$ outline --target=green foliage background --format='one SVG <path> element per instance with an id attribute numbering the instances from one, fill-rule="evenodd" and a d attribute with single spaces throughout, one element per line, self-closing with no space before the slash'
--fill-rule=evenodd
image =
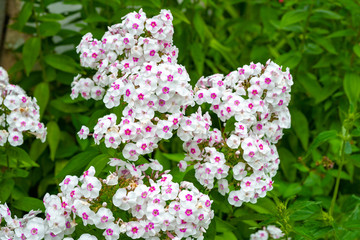
<path id="1" fill-rule="evenodd" d="M 0 189 L 0 200 L 9 202 L 16 215 L 34 208 L 41 208 L 41 199 L 46 192 L 57 193 L 57 185 L 66 174 L 80 174 L 87 166 L 94 165 L 98 172 L 107 171 L 106 160 L 118 154 L 115 150 L 93 145 L 90 140 L 79 140 L 75 134 L 83 124 L 94 126 L 98 118 L 107 113 L 103 103 L 70 98 L 70 84 L 74 76 L 82 71 L 75 48 L 84 33 L 91 32 L 99 39 L 110 25 L 120 22 L 123 15 L 142 7 L 149 17 L 158 14 L 161 8 L 170 9 L 174 17 L 174 43 L 179 49 L 179 63 L 186 67 L 194 84 L 200 77 L 218 73 L 226 74 L 252 61 L 265 63 L 269 58 L 286 67 L 290 67 L 294 80 L 290 110 L 292 117 L 292 128 L 287 131 L 278 146 L 281 162 L 279 171 L 275 179 L 274 190 L 255 205 L 247 204 L 239 208 L 232 208 L 216 190 L 209 193 L 214 201 L 216 216 L 209 229 L 205 239 L 248 239 L 250 234 L 265 225 L 274 224 L 281 227 L 284 232 L 293 239 L 360 239 L 360 151 L 359 146 L 360 126 L 358 106 L 360 91 L 360 0 L 286 0 L 282 1 L 272 0 L 224 0 L 220 1 L 204 0 L 163 1 L 159 0 L 25 0 L 21 12 L 12 28 L 30 35 L 24 45 L 13 51 L 22 53 L 22 57 L 9 71 L 11 82 L 24 88 L 28 94 L 37 98 L 41 111 L 41 116 L 48 129 L 47 143 L 28 138 L 22 148 L 3 149 L 0 153 L 1 176 Z M 183 179 L 196 181 L 191 172 L 184 174 L 177 170 L 176 164 L 182 157 L 181 145 L 175 141 L 162 144 L 154 156 L 168 169 L 173 169 L 174 178 L 179 181 Z M 10 165 L 6 161 L 6 156 L 10 156 Z"/>

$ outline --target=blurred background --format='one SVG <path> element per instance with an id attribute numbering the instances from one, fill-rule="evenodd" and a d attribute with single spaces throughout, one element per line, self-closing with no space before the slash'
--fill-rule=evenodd
<path id="1" fill-rule="evenodd" d="M 193 86 L 200 77 L 220 73 L 226 74 L 250 62 L 266 62 L 269 58 L 285 68 L 289 67 L 293 77 L 292 99 L 289 107 L 292 117 L 292 128 L 286 131 L 278 146 L 281 162 L 272 193 L 254 205 L 247 204 L 239 208 L 230 207 L 225 198 L 214 191 L 209 192 L 213 199 L 216 216 L 205 239 L 248 239 L 250 234 L 265 225 L 275 224 L 294 239 L 360 239 L 360 151 L 359 147 L 360 125 L 357 107 L 360 91 L 360 0 L 218 0 L 180 0 L 176 1 L 154 0 L 0 0 L 0 63 L 9 73 L 11 83 L 19 85 L 27 91 L 28 95 L 36 97 L 41 110 L 41 119 L 48 127 L 48 137 L 45 144 L 31 138 L 27 139 L 22 147 L 29 156 L 14 156 L 22 161 L 28 158 L 40 166 L 26 165 L 21 168 L 8 166 L 0 151 L 1 180 L 0 185 L 0 201 L 9 203 L 15 213 L 41 207 L 43 195 L 47 192 L 56 193 L 58 183 L 66 174 L 80 174 L 87 166 L 96 164 L 97 170 L 105 170 L 108 157 L 116 156 L 116 152 L 101 145 L 96 147 L 89 140 L 80 140 L 76 135 L 82 124 L 95 125 L 97 118 L 106 114 L 103 103 L 69 98 L 73 77 L 82 71 L 75 48 L 85 33 L 90 32 L 99 40 L 110 25 L 121 22 L 121 18 L 128 13 L 142 8 L 148 17 L 159 14 L 160 9 L 170 9 L 174 17 L 174 43 L 179 49 L 178 62 L 186 67 Z M 196 181 L 191 175 L 179 173 L 176 166 L 178 159 L 161 153 L 181 153 L 183 148 L 166 143 L 155 155 L 168 169 L 173 169 L 179 181 L 183 179 Z"/>

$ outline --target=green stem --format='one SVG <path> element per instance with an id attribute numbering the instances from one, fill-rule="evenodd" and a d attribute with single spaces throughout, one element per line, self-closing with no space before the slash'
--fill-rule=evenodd
<path id="1" fill-rule="evenodd" d="M 329 211 L 329 215 L 333 217 L 333 213 L 337 197 L 340 183 L 340 178 L 345 157 L 345 144 L 346 138 L 348 134 L 348 129 L 346 129 L 343 127 L 342 133 L 343 132 L 341 145 L 340 149 L 339 160 L 341 162 L 337 163 L 339 164 L 337 177 L 332 199 L 331 204 Z"/>

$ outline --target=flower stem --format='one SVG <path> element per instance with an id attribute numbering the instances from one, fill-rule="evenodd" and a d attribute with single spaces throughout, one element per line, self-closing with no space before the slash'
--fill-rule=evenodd
<path id="1" fill-rule="evenodd" d="M 342 133 L 342 138 L 340 150 L 339 155 L 339 160 L 338 165 L 339 165 L 338 169 L 338 173 L 337 176 L 334 190 L 330 208 L 329 211 L 329 215 L 333 217 L 333 213 L 337 197 L 339 188 L 340 180 L 342 169 L 344 163 L 345 153 L 345 144 L 348 133 L 348 129 L 347 129 L 344 127 L 343 126 Z"/>

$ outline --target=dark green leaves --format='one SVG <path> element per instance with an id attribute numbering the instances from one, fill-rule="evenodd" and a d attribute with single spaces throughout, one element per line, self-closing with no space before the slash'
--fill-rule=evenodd
<path id="1" fill-rule="evenodd" d="M 283 66 L 291 68 L 291 69 L 295 67 L 300 63 L 302 56 L 300 52 L 294 51 L 290 51 L 290 52 L 283 54 L 276 59 L 276 63 Z"/>
<path id="2" fill-rule="evenodd" d="M 41 82 L 43 83 L 39 83 L 35 88 L 34 92 L 34 96 L 37 100 L 37 104 L 39 105 L 40 109 L 40 117 L 42 118 L 43 115 L 49 100 L 50 94 L 49 83 L 45 82 Z"/>
<path id="3" fill-rule="evenodd" d="M 334 130 L 330 130 L 328 131 L 324 131 L 319 134 L 313 141 L 309 147 L 308 151 L 306 155 L 307 156 L 315 149 L 322 144 L 328 141 L 337 137 L 337 132 Z"/>
<path id="4" fill-rule="evenodd" d="M 44 211 L 45 209 L 43 202 L 41 200 L 31 197 L 24 197 L 18 200 L 17 200 L 12 204 L 14 208 L 24 211 L 39 210 Z"/>
<path id="5" fill-rule="evenodd" d="M 203 75 L 204 63 L 205 59 L 205 55 L 204 53 L 202 44 L 198 43 L 195 43 L 190 46 L 190 52 L 196 67 L 196 69 L 199 75 L 201 76 Z"/>
<path id="6" fill-rule="evenodd" d="M 33 38 L 29 38 L 25 43 L 23 47 L 23 60 L 25 67 L 26 74 L 29 75 L 40 53 L 41 47 L 41 39 L 36 37 L 31 37 Z"/>
<path id="7" fill-rule="evenodd" d="M 345 93 L 350 102 L 354 104 L 359 100 L 360 94 L 360 77 L 359 75 L 352 72 L 348 72 L 345 74 L 344 83 L 344 87 Z"/>
<path id="8" fill-rule="evenodd" d="M 301 143 L 305 151 L 306 150 L 307 150 L 309 138 L 309 128 L 307 119 L 303 113 L 301 111 L 297 110 L 293 110 L 291 113 L 292 119 L 292 124 L 293 128 Z"/>
<path id="9" fill-rule="evenodd" d="M 291 25 L 297 23 L 306 19 L 308 15 L 308 11 L 306 10 L 300 9 L 298 10 L 294 10 L 286 12 L 283 16 L 281 20 L 280 26 L 283 28 Z"/>
<path id="10" fill-rule="evenodd" d="M 64 55 L 58 55 L 54 54 L 52 55 L 48 55 L 45 57 L 45 61 L 48 65 L 57 69 L 61 71 L 77 74 L 75 73 L 79 73 L 80 69 L 80 68 L 79 64 L 74 61 L 74 59 L 68 56 Z"/>
<path id="11" fill-rule="evenodd" d="M 54 121 L 52 121 L 47 124 L 47 132 L 48 130 L 47 140 L 49 144 L 50 150 L 50 154 L 51 160 L 53 160 L 55 159 L 55 155 L 60 141 L 60 130 L 58 124 Z"/>

